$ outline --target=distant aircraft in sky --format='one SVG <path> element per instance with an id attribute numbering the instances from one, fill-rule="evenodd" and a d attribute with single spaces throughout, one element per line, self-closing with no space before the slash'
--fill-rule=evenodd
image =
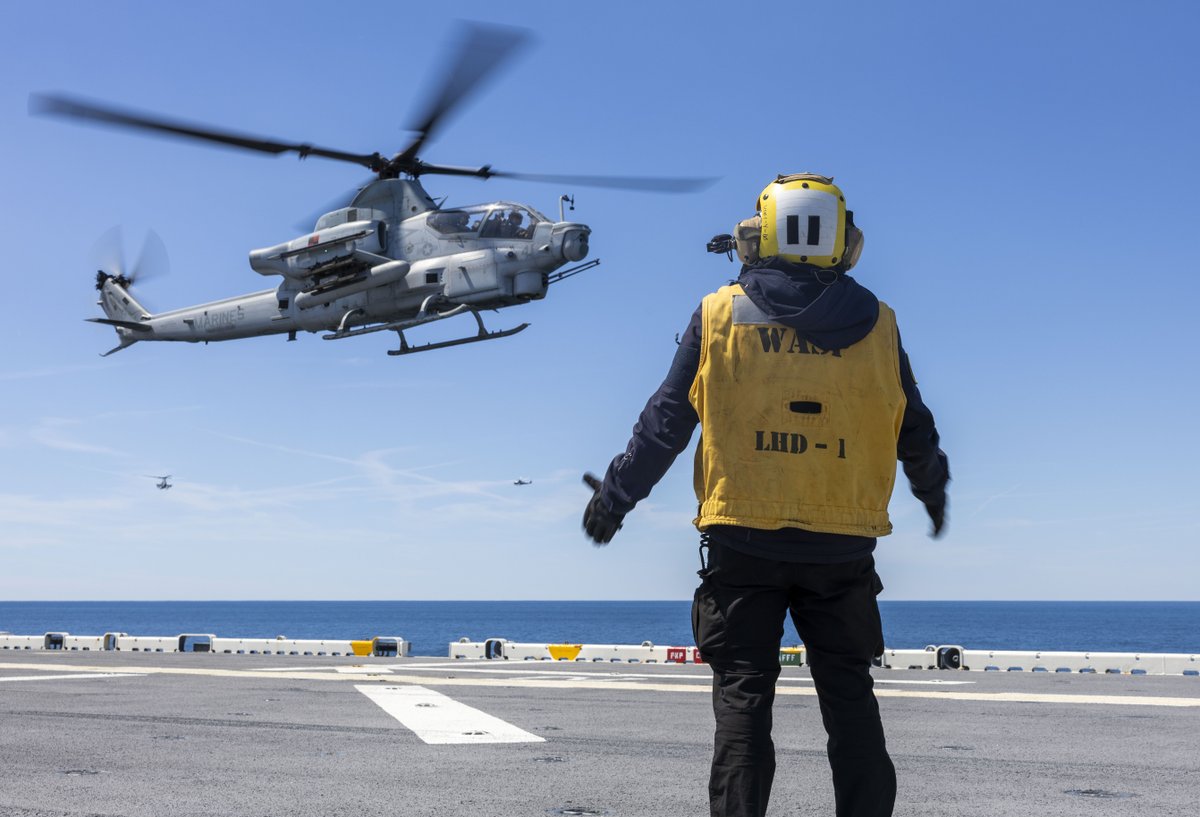
<path id="1" fill-rule="evenodd" d="M 512 484 L 519 486 L 524 485 L 528 485 L 532 484 L 532 480 L 526 481 L 522 479 L 518 479 Z"/>
<path id="2" fill-rule="evenodd" d="M 159 476 L 147 475 L 149 478 L 159 480 L 157 488 L 161 490 L 169 489 L 174 486 L 169 481 L 171 475 Z"/>

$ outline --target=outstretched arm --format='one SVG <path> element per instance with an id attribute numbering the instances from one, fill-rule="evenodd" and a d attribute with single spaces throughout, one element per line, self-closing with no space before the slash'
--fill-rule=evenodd
<path id="1" fill-rule="evenodd" d="M 924 504 L 933 524 L 933 536 L 939 535 L 944 524 L 946 501 L 946 487 L 950 477 L 947 457 L 940 447 L 940 440 L 932 412 L 923 402 L 915 380 L 907 354 L 901 346 L 899 351 L 901 382 L 907 401 L 897 446 L 897 454 L 914 495 Z"/>
<path id="2" fill-rule="evenodd" d="M 688 395 L 698 369 L 701 338 L 701 312 L 697 309 L 680 341 L 669 371 L 657 391 L 651 396 L 633 428 L 632 435 L 624 452 L 613 459 L 605 475 L 599 498 L 615 513 L 625 514 L 649 494 L 654 485 L 663 477 L 677 456 L 686 448 L 699 421 Z"/>

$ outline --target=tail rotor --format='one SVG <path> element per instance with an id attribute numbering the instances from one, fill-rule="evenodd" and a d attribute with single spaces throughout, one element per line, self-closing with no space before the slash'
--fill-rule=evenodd
<path id="1" fill-rule="evenodd" d="M 123 233 L 120 226 L 115 226 L 102 235 L 93 248 L 93 258 L 97 266 L 96 289 L 102 290 L 104 282 L 110 279 L 127 289 L 136 283 L 165 275 L 169 268 L 169 260 L 165 244 L 155 231 L 148 230 L 137 262 L 130 270 L 125 263 Z"/>
<path id="2" fill-rule="evenodd" d="M 167 271 L 169 265 L 165 245 L 155 232 L 149 230 L 136 265 L 131 269 L 125 267 L 123 237 L 120 227 L 114 227 L 100 237 L 93 249 L 93 257 L 97 265 L 95 286 L 99 294 L 98 304 L 105 313 L 105 318 L 90 318 L 86 320 L 113 327 L 120 341 L 118 346 L 102 354 L 106 356 L 153 335 L 151 321 L 153 314 L 134 298 L 129 290 L 135 282 L 162 275 Z"/>

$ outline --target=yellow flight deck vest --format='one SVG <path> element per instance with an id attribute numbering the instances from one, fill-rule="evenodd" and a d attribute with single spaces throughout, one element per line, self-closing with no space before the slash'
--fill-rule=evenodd
<path id="1" fill-rule="evenodd" d="M 899 374 L 899 345 L 894 312 L 881 301 L 877 323 L 864 339 L 844 350 L 821 351 L 784 325 L 770 322 L 736 284 L 706 296 L 702 304 L 702 341 L 698 371 L 688 396 L 701 422 L 702 434 L 696 454 L 694 481 L 699 507 L 696 526 L 733 525 L 769 530 L 792 527 L 819 532 L 876 537 L 892 532 L 887 510 L 895 479 L 898 437 L 906 402 Z"/>

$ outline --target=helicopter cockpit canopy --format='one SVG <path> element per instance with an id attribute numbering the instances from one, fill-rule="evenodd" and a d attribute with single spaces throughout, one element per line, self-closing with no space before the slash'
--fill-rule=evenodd
<path id="1" fill-rule="evenodd" d="M 445 235 L 460 237 L 532 239 L 535 226 L 548 220 L 545 216 L 529 207 L 512 203 L 494 203 L 449 210 L 442 210 L 429 214 L 426 224 L 434 230 Z"/>

